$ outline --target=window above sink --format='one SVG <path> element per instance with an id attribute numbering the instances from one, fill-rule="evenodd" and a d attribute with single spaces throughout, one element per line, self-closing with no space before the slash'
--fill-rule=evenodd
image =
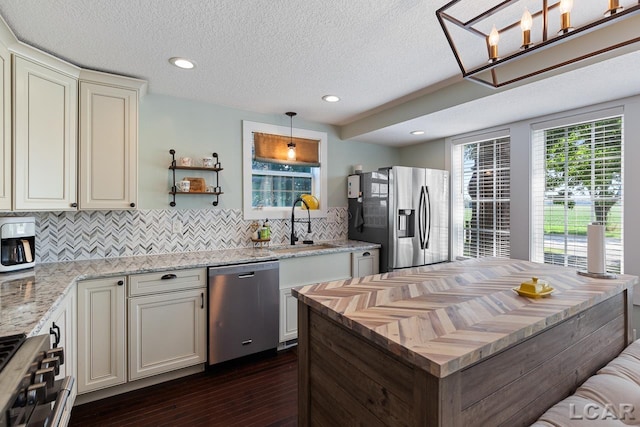
<path id="1" fill-rule="evenodd" d="M 289 219 L 291 215 L 291 203 L 302 194 L 311 194 L 319 200 L 319 208 L 310 211 L 310 217 L 315 218 L 326 217 L 328 197 L 327 188 L 327 148 L 328 140 L 327 133 L 303 129 L 247 121 L 243 121 L 243 205 L 244 219 Z M 292 132 L 295 140 L 305 139 L 316 142 L 317 152 L 317 162 L 306 164 L 275 159 L 256 158 L 254 142 L 256 134 L 272 136 L 277 139 L 289 139 Z"/>

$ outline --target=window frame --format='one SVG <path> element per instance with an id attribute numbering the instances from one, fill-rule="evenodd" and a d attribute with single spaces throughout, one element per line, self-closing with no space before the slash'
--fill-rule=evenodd
<path id="1" fill-rule="evenodd" d="M 476 144 L 487 141 L 508 138 L 511 145 L 511 138 L 510 129 L 497 129 L 497 130 L 457 137 L 450 139 L 450 159 L 449 161 L 451 173 L 451 230 L 450 234 L 451 244 L 451 256 L 457 259 L 466 259 L 470 257 L 464 255 L 464 235 L 465 231 L 464 220 L 464 191 L 465 193 L 464 166 L 463 161 L 461 161 L 462 153 L 465 145 Z M 511 246 L 509 243 L 509 258 L 511 255 Z M 509 188 L 512 184 L 509 180 Z M 511 203 L 511 197 L 509 197 L 509 203 Z M 462 205 L 462 209 L 458 208 Z"/>
<path id="2" fill-rule="evenodd" d="M 561 128 L 569 128 L 574 126 L 606 120 L 610 118 L 618 117 L 622 118 L 621 135 L 621 178 L 622 182 L 621 207 L 621 216 L 620 220 L 622 229 L 620 240 L 620 273 L 624 275 L 625 267 L 625 250 L 624 223 L 625 193 L 625 162 L 624 155 L 625 147 L 625 120 L 624 107 L 613 107 L 552 119 L 531 124 L 531 208 L 530 227 L 531 231 L 530 252 L 531 261 L 545 263 L 544 250 L 544 219 L 543 204 L 536 202 L 541 198 L 545 198 L 546 182 L 546 172 L 542 158 L 546 155 L 544 132 Z M 575 255 L 575 247 L 573 252 L 569 251 L 564 256 Z M 610 254 L 607 258 L 607 264 L 611 259 Z"/>
<path id="3" fill-rule="evenodd" d="M 252 151 L 253 147 L 253 132 L 260 132 L 286 136 L 290 136 L 292 131 L 294 136 L 304 138 L 319 140 L 319 163 L 317 177 L 313 178 L 312 185 L 313 189 L 312 193 L 319 199 L 319 209 L 309 211 L 311 218 L 323 218 L 327 216 L 328 193 L 327 188 L 327 148 L 328 140 L 327 133 L 312 130 L 289 127 L 243 120 L 243 197 L 243 216 L 244 220 L 274 219 L 291 219 L 291 207 L 252 207 L 252 179 L 254 175 L 252 167 L 253 159 Z M 296 211 L 303 210 L 297 204 Z M 278 175 L 277 171 L 274 175 Z"/>

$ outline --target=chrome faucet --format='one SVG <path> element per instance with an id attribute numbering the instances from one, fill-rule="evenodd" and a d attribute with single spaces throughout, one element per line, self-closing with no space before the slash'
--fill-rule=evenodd
<path id="1" fill-rule="evenodd" d="M 295 243 L 298 239 L 295 232 L 295 222 L 306 222 L 308 226 L 307 233 L 311 233 L 311 225 L 309 207 L 308 205 L 302 198 L 298 197 L 293 203 L 292 207 L 291 216 L 291 229 L 290 244 L 295 246 Z M 308 219 L 306 220 L 295 220 L 294 213 L 296 204 L 300 201 L 307 207 Z"/>

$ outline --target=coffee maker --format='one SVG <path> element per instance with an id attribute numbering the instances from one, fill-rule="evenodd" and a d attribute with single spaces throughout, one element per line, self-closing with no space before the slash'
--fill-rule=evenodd
<path id="1" fill-rule="evenodd" d="M 30 268 L 35 266 L 35 217 L 0 217 L 0 273 Z"/>

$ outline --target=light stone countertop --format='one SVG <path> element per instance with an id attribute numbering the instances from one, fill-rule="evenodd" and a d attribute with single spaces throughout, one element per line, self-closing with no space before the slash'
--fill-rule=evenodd
<path id="1" fill-rule="evenodd" d="M 301 251 L 286 251 L 287 246 L 278 246 L 258 248 L 245 248 L 199 252 L 192 252 L 69 262 L 38 264 L 34 268 L 13 273 L 0 274 L 0 336 L 24 333 L 30 336 L 42 333 L 41 329 L 64 298 L 74 287 L 75 282 L 81 280 L 181 269 L 238 264 L 263 261 L 380 248 L 378 244 L 346 240 L 344 241 L 318 242 L 318 249 L 311 245 Z M 330 243 L 331 247 L 322 246 L 322 243 Z M 296 249 L 302 245 L 296 245 Z"/>
<path id="2" fill-rule="evenodd" d="M 424 266 L 375 275 L 323 283 L 294 288 L 291 293 L 305 304 L 339 323 L 359 336 L 438 377 L 443 377 L 473 364 L 628 289 L 638 282 L 637 276 L 621 275 L 612 280 L 591 278 L 578 275 L 575 269 L 560 266 L 508 259 L 484 258 Z M 530 298 L 517 295 L 513 288 L 537 276 L 554 288 L 554 293 L 544 298 Z"/>

